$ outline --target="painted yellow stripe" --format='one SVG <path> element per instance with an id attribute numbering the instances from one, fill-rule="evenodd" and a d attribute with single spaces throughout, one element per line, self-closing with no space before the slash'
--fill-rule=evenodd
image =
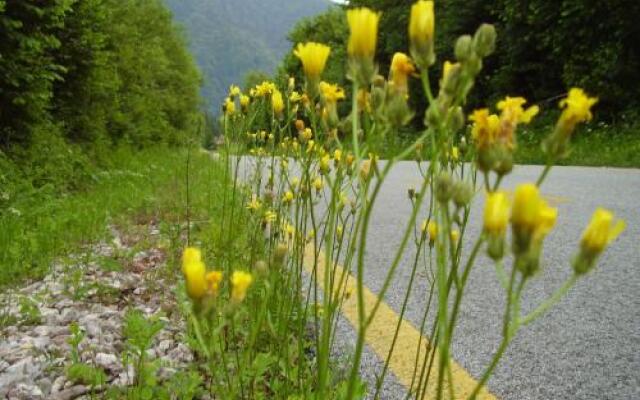
<path id="1" fill-rule="evenodd" d="M 406 388 L 409 388 L 414 376 L 414 367 L 417 350 L 421 345 L 419 365 L 422 366 L 430 341 L 422 336 L 417 328 L 407 320 L 402 320 L 393 355 L 390 360 L 389 368 Z M 382 302 L 367 332 L 366 342 L 381 360 L 385 360 L 390 349 L 399 317 L 386 303 Z M 454 391 L 456 399 L 466 399 L 476 386 L 477 382 L 468 372 L 452 359 L 451 364 Z M 358 317 L 356 289 L 356 279 L 348 273 L 345 291 L 353 293 L 349 298 L 344 300 L 341 309 L 342 314 L 355 328 L 358 324 Z M 426 399 L 435 399 L 438 364 L 438 356 L 437 351 L 430 382 L 435 382 L 428 385 Z M 364 287 L 365 310 L 372 310 L 378 298 L 372 291 Z M 309 273 L 313 272 L 314 256 L 313 247 L 307 247 L 305 254 L 305 268 Z M 317 271 L 319 277 L 324 276 L 324 255 L 321 251 L 318 256 Z M 483 388 L 477 398 L 483 400 L 496 400 L 496 397 Z M 338 264 L 335 268 L 336 277 L 342 276 L 343 270 Z M 323 290 L 323 279 L 319 278 L 318 282 Z M 419 379 L 420 367 L 417 373 Z"/>

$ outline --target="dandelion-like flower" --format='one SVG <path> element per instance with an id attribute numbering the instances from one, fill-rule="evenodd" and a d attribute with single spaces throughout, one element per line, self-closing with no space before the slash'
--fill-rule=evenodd
<path id="1" fill-rule="evenodd" d="M 271 95 L 271 99 L 272 109 L 274 113 L 276 116 L 280 116 L 282 113 L 285 107 L 283 98 L 282 94 L 279 90 L 275 89 L 274 89 Z"/>
<path id="2" fill-rule="evenodd" d="M 205 277 L 206 271 L 206 267 L 202 261 L 192 261 L 185 264 L 183 271 L 186 282 L 186 289 L 189 297 L 194 300 L 199 300 L 205 295 L 207 288 Z"/>
<path id="3" fill-rule="evenodd" d="M 489 193 L 487 197 L 484 212 L 484 231 L 489 234 L 495 236 L 503 236 L 505 235 L 509 220 L 509 203 L 506 194 L 503 192 L 495 192 L 493 193 Z"/>
<path id="4" fill-rule="evenodd" d="M 325 45 L 313 42 L 309 42 L 305 43 L 299 43 L 294 51 L 294 55 L 299 58 L 302 63 L 305 76 L 310 80 L 317 81 L 320 77 L 325 67 L 331 48 Z"/>
<path id="5" fill-rule="evenodd" d="M 238 303 L 243 301 L 246 296 L 247 290 L 253 281 L 253 278 L 251 274 L 243 271 L 234 271 L 231 280 L 232 289 L 231 292 L 231 298 L 234 302 Z"/>
<path id="6" fill-rule="evenodd" d="M 205 278 L 207 289 L 208 294 L 212 296 L 217 296 L 219 289 L 223 276 L 223 271 L 211 271 L 205 274 Z"/>
<path id="7" fill-rule="evenodd" d="M 413 4 L 411 9 L 409 27 L 408 27 L 410 43 L 411 53 L 413 57 L 421 67 L 425 68 L 431 65 L 435 60 L 434 48 L 433 44 L 434 40 L 435 26 L 434 5 L 433 1 L 427 1 L 421 0 Z"/>
<path id="8" fill-rule="evenodd" d="M 581 88 L 571 88 L 568 94 L 568 97 L 560 101 L 559 106 L 564 109 L 560 119 L 566 123 L 570 123 L 574 124 L 589 121 L 593 118 L 591 111 L 592 106 L 597 103 L 598 99 L 589 97 Z"/>
<path id="9" fill-rule="evenodd" d="M 376 49 L 378 29 L 378 25 L 380 14 L 364 7 L 347 10 L 347 17 L 348 23 L 350 30 L 350 35 L 348 45 L 348 52 L 350 56 L 357 58 L 372 59 Z"/>
<path id="10" fill-rule="evenodd" d="M 405 95 L 408 91 L 408 76 L 415 73 L 415 67 L 411 59 L 405 54 L 397 51 L 393 56 L 390 68 L 390 80 L 393 84 L 394 89 Z"/>

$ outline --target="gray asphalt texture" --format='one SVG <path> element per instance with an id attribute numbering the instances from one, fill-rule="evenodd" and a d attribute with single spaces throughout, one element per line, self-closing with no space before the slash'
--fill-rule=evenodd
<path id="1" fill-rule="evenodd" d="M 554 293 L 571 273 L 571 260 L 576 253 L 581 235 L 596 207 L 606 207 L 626 221 L 628 227 L 602 256 L 596 269 L 582 278 L 560 302 L 546 314 L 520 330 L 503 357 L 488 384 L 489 390 L 501 400 L 640 400 L 640 169 L 573 167 L 554 167 L 542 186 L 542 193 L 552 200 L 551 205 L 559 209 L 557 225 L 545 240 L 541 272 L 532 279 L 524 293 L 521 308 L 525 315 Z M 461 309 L 453 346 L 453 358 L 473 376 L 479 379 L 500 343 L 506 295 L 497 278 L 491 261 L 483 253 L 471 272 Z M 406 190 L 420 187 L 421 178 L 415 162 L 402 162 L 394 166 L 379 195 L 370 225 L 365 263 L 365 285 L 375 293 L 379 292 L 400 240 L 411 210 Z M 384 301 L 399 314 L 410 276 L 415 249 L 409 245 Z M 425 278 L 415 281 L 404 318 L 419 328 L 429 290 Z M 349 322 L 340 319 L 334 358 L 345 361 L 355 345 L 355 333 Z M 481 230 L 484 194 L 475 197 L 464 243 L 466 256 Z M 504 179 L 501 189 L 513 190 L 517 184 L 536 181 L 542 170 L 541 166 L 518 166 Z M 365 348 L 360 374 L 372 389 L 384 363 L 369 348 Z M 406 390 L 389 371 L 380 398 L 384 400 L 401 400 L 406 398 Z M 510 262 L 504 262 L 508 273 Z M 419 215 L 418 222 L 427 216 Z"/>
<path id="2" fill-rule="evenodd" d="M 558 288 L 571 272 L 570 261 L 577 249 L 581 234 L 596 207 L 601 206 L 610 209 L 627 222 L 627 229 L 601 258 L 597 269 L 580 280 L 561 302 L 548 313 L 520 331 L 505 354 L 488 385 L 491 392 L 501 399 L 525 400 L 532 399 L 640 399 L 640 170 L 573 167 L 555 167 L 542 186 L 542 192 L 553 199 L 561 197 L 567 200 L 555 205 L 559 210 L 557 225 L 545 241 L 542 270 L 528 286 L 523 296 L 522 313 L 531 311 Z M 472 271 L 461 310 L 453 350 L 453 358 L 476 378 L 482 375 L 501 339 L 501 326 L 506 294 L 496 278 L 492 262 L 483 256 Z M 394 166 L 379 196 L 371 223 L 366 259 L 366 285 L 375 292 L 379 291 L 400 239 L 411 209 L 407 196 L 408 187 L 419 187 L 421 178 L 414 162 L 404 162 Z M 396 312 L 400 311 L 411 270 L 411 259 L 415 253 L 408 251 L 385 300 Z M 428 290 L 426 281 L 420 278 L 413 289 L 405 319 L 419 327 Z M 475 200 L 465 242 L 467 255 L 481 228 L 484 197 L 481 193 Z M 504 181 L 503 188 L 512 189 L 519 183 L 534 182 L 543 168 L 536 166 L 518 166 Z M 384 399 L 402 399 L 406 394 L 391 376 L 385 385 Z M 363 364 L 363 375 L 370 376 L 380 368 L 380 362 L 369 354 Z"/>

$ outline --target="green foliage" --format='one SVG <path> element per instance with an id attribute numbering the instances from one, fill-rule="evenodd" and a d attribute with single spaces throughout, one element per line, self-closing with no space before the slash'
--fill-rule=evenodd
<path id="1" fill-rule="evenodd" d="M 39 131 L 78 143 L 113 142 L 125 140 L 136 145 L 146 145 L 159 142 L 180 143 L 192 132 L 199 104 L 198 90 L 200 79 L 192 59 L 187 51 L 182 37 L 173 24 L 170 14 L 161 0 L 141 1 L 131 0 L 58 0 L 46 2 L 31 0 L 5 0 L 0 8 L 0 99 L 0 146 L 15 152 L 12 145 L 28 146 Z"/>
<path id="2" fill-rule="evenodd" d="M 544 0 L 501 0 L 493 2 L 477 0 L 436 1 L 436 52 L 442 56 L 432 68 L 434 76 L 440 76 L 441 65 L 446 59 L 453 60 L 453 46 L 457 37 L 464 34 L 472 34 L 481 23 L 494 23 L 499 34 L 496 54 L 486 60 L 482 79 L 478 81 L 469 102 L 469 107 L 484 106 L 507 94 L 524 96 L 546 109 L 556 107 L 556 99 L 566 93 L 569 87 L 578 86 L 601 98 L 595 113 L 608 119 L 617 119 L 640 106 L 640 48 L 636 45 L 640 39 L 640 33 L 635 16 L 640 15 L 640 3 L 632 0 L 615 0 L 608 2 L 592 0 L 566 0 L 551 2 Z M 349 3 L 354 6 L 367 6 L 383 12 L 380 24 L 376 58 L 381 75 L 387 75 L 390 60 L 396 51 L 408 51 L 407 27 L 412 0 L 353 0 Z M 329 44 L 335 53 L 342 55 L 348 34 L 340 30 L 341 36 L 335 37 L 321 33 L 328 27 L 344 24 L 344 18 L 338 11 L 331 11 L 300 23 L 289 33 L 292 43 L 316 40 Z M 332 70 L 344 68 L 346 58 L 331 57 L 325 77 L 328 81 L 333 78 Z M 411 103 L 418 116 L 422 115 L 426 105 L 422 96 L 411 95 Z M 287 54 L 284 59 L 285 71 L 300 74 L 292 54 Z M 416 79 L 412 83 L 412 93 L 419 89 L 420 83 Z"/>
<path id="3" fill-rule="evenodd" d="M 184 172 L 187 158 L 185 151 L 159 147 L 136 151 L 129 147 L 121 147 L 102 154 L 99 165 L 89 164 L 73 169 L 61 168 L 64 177 L 58 176 L 59 170 L 51 168 L 47 170 L 51 174 L 35 173 L 33 169 L 19 167 L 0 152 L 0 271 L 0 287 L 28 278 L 37 278 L 49 272 L 50 265 L 54 258 L 71 252 L 77 254 L 84 249 L 78 245 L 88 245 L 109 237 L 107 226 L 133 214 L 167 215 L 166 223 L 183 215 Z M 207 189 L 216 176 L 211 173 L 211 161 L 208 155 L 191 154 L 192 173 L 203 174 L 202 180 L 194 178 L 191 184 L 198 184 L 200 190 L 192 200 L 213 204 L 211 190 Z M 61 165 L 74 165 L 69 161 L 64 161 L 64 153 L 58 155 L 52 146 L 51 159 L 59 159 Z M 56 184 L 66 179 L 74 183 L 74 191 Z M 72 161 L 75 155 L 66 153 Z"/>

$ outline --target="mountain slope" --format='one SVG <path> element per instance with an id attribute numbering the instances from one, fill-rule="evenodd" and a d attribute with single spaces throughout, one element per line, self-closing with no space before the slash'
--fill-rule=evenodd
<path id="1" fill-rule="evenodd" d="M 290 46 L 286 38 L 288 32 L 300 18 L 317 14 L 325 10 L 331 3 L 326 0 L 166 0 L 167 4 L 174 14 L 175 19 L 184 27 L 191 48 L 196 58 L 204 79 L 203 96 L 209 108 L 216 111 L 231 83 L 241 83 L 245 73 L 250 70 L 259 70 L 269 73 L 273 72 L 279 61 Z"/>

